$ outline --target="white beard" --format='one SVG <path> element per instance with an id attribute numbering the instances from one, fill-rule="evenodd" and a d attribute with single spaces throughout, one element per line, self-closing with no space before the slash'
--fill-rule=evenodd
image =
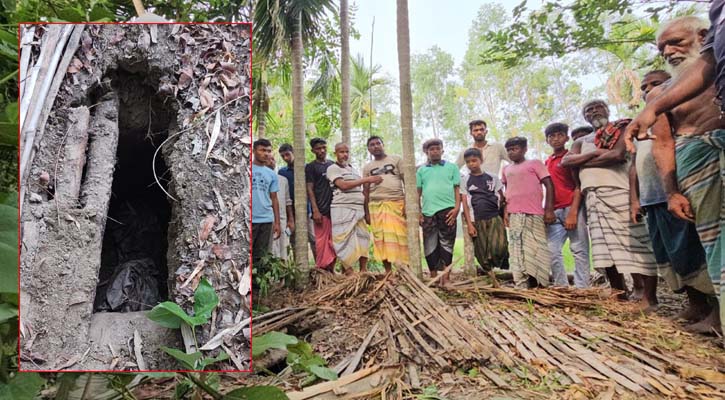
<path id="1" fill-rule="evenodd" d="M 695 47 L 694 45 L 690 49 L 688 53 L 683 55 L 686 57 L 680 64 L 676 66 L 672 66 L 668 64 L 668 70 L 670 71 L 673 78 L 677 78 L 690 66 L 694 63 L 699 56 L 700 46 Z"/>
<path id="2" fill-rule="evenodd" d="M 595 129 L 599 129 L 605 126 L 609 122 L 607 117 L 599 117 L 592 120 L 591 124 Z"/>

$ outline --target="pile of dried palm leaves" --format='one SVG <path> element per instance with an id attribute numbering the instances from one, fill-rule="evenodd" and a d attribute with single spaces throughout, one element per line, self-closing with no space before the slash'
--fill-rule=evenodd
<path id="1" fill-rule="evenodd" d="M 524 290 L 507 287 L 493 287 L 484 280 L 476 278 L 454 283 L 448 289 L 461 292 L 474 292 L 500 298 L 530 301 L 545 307 L 551 307 L 593 309 L 609 309 L 618 311 L 628 307 L 621 304 L 617 305 L 615 297 L 623 292 L 604 287 L 593 287 L 584 289 L 556 287 Z"/>
<path id="2" fill-rule="evenodd" d="M 341 275 L 335 274 L 322 270 L 315 269 L 312 273 L 312 278 L 318 291 L 315 298 L 318 302 L 356 297 L 359 294 L 368 292 L 375 282 L 379 280 L 383 276 L 367 272 L 349 275 Z"/>
<path id="3" fill-rule="evenodd" d="M 553 289 L 523 290 L 485 286 L 479 280 L 453 283 L 453 290 L 477 290 L 489 296 L 462 298 L 456 296 L 446 301 L 407 268 L 399 268 L 395 273 L 381 275 L 360 274 L 352 276 L 335 276 L 319 272 L 316 281 L 321 289 L 305 296 L 314 302 L 314 307 L 286 309 L 260 317 L 260 323 L 255 322 L 255 336 L 259 328 L 265 332 L 301 318 L 309 319 L 311 312 L 337 314 L 330 319 L 332 335 L 345 338 L 346 345 L 338 347 L 333 368 L 344 384 L 323 383 L 292 394 L 301 399 L 319 396 L 332 399 L 359 394 L 363 398 L 380 398 L 381 392 L 392 398 L 401 389 L 420 389 L 426 385 L 448 379 L 450 385 L 457 386 L 455 371 L 475 369 L 488 390 L 505 392 L 539 385 L 555 392 L 574 388 L 590 394 L 605 393 L 608 399 L 621 398 L 633 392 L 643 398 L 725 398 L 725 360 L 718 354 L 712 355 L 713 359 L 684 358 L 681 352 L 666 351 L 651 338 L 653 328 L 647 323 L 632 321 L 634 328 L 614 325 L 609 321 L 577 314 L 575 310 L 594 308 L 610 302 L 616 293 L 604 288 L 581 290 Z M 370 378 L 379 370 L 385 370 L 385 378 Z M 359 346 L 350 347 L 349 340 L 358 337 Z M 324 335 L 328 357 L 333 349 Z M 350 328 L 356 326 L 356 333 L 337 330 Z M 561 309 L 572 309 L 563 317 Z M 341 300 L 345 302 L 344 310 L 339 307 Z"/>

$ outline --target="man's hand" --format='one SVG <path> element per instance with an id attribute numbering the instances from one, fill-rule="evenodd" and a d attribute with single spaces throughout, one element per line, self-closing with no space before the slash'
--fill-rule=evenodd
<path id="1" fill-rule="evenodd" d="M 566 217 L 564 221 L 564 225 L 565 229 L 570 231 L 575 230 L 576 230 L 577 226 L 578 215 L 577 210 L 571 209 L 570 210 Z"/>
<path id="2" fill-rule="evenodd" d="M 374 175 L 366 178 L 368 184 L 369 183 L 374 184 L 378 184 L 382 182 L 383 181 L 383 177 L 379 175 Z"/>
<path id="3" fill-rule="evenodd" d="M 546 225 L 553 224 L 555 221 L 556 223 L 556 218 L 555 214 L 553 210 L 545 210 L 544 217 L 544 221 Z"/>
<path id="4" fill-rule="evenodd" d="M 419 225 L 422 227 L 424 223 L 424 216 L 421 211 L 419 218 Z"/>
<path id="5" fill-rule="evenodd" d="M 322 216 L 320 212 L 318 211 L 313 210 L 312 217 L 315 224 L 321 224 L 322 222 Z"/>
<path id="6" fill-rule="evenodd" d="M 672 213 L 677 217 L 684 220 L 695 223 L 694 217 L 695 217 L 689 201 L 685 196 L 680 193 L 674 193 L 669 196 L 668 201 L 668 210 Z"/>
<path id="7" fill-rule="evenodd" d="M 458 211 L 455 207 L 449 211 L 446 215 L 446 222 L 448 226 L 452 226 L 455 224 L 457 216 L 458 216 Z"/>
<path id="8" fill-rule="evenodd" d="M 634 120 L 630 122 L 625 131 L 625 141 L 627 149 L 631 154 L 636 152 L 633 142 L 634 137 L 638 140 L 652 139 L 648 134 L 648 130 L 655 122 L 657 117 L 653 110 L 649 107 L 645 107 Z"/>
<path id="9" fill-rule="evenodd" d="M 473 238 L 473 237 L 477 237 L 477 231 L 475 227 L 471 222 L 467 223 L 467 228 L 469 236 Z"/>
<path id="10" fill-rule="evenodd" d="M 294 219 L 288 219 L 286 226 L 290 233 L 293 233 L 295 229 L 295 226 Z"/>
<path id="11" fill-rule="evenodd" d="M 505 227 L 508 228 L 510 227 L 509 220 L 509 216 L 508 212 L 504 212 L 503 220 L 504 224 Z"/>
<path id="12" fill-rule="evenodd" d="M 634 200 L 630 202 L 630 216 L 631 222 L 636 224 L 640 222 L 641 212 L 641 207 L 639 201 Z"/>
<path id="13" fill-rule="evenodd" d="M 278 222 L 274 222 L 276 223 L 273 223 L 273 237 L 275 240 L 279 238 L 281 234 L 281 230 L 280 225 Z"/>
<path id="14" fill-rule="evenodd" d="M 367 225 L 371 225 L 371 221 L 370 216 L 368 213 L 365 213 L 365 217 L 364 218 Z"/>

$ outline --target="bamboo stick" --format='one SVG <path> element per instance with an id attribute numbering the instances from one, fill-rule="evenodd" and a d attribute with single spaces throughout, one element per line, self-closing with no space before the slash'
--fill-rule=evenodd
<path id="1" fill-rule="evenodd" d="M 59 88 L 64 78 L 69 64 L 78 46 L 84 25 L 64 25 L 57 41 L 53 40 L 55 47 L 41 86 L 36 88 L 27 123 L 22 130 L 24 138 L 20 168 L 21 178 L 21 186 L 26 185 L 30 168 L 36 147 L 36 143 L 40 143 L 44 130 L 46 120 L 54 103 Z M 19 206 L 21 215 L 25 190 L 21 190 Z M 63 60 L 59 61 L 64 53 Z"/>

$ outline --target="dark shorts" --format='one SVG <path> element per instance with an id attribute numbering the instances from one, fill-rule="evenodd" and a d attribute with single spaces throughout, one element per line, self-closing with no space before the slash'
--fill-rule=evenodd
<path id="1" fill-rule="evenodd" d="M 657 264 L 670 263 L 676 273 L 682 277 L 687 277 L 700 269 L 705 262 L 705 253 L 698 236 L 695 225 L 674 216 L 667 208 L 667 202 L 643 207 L 646 212 L 647 224 Z"/>
<path id="2" fill-rule="evenodd" d="M 455 242 L 457 226 L 455 222 L 452 226 L 447 225 L 446 220 L 446 214 L 453 208 L 449 208 L 437 212 L 432 217 L 424 216 L 422 226 L 424 241 L 424 251 L 429 270 L 434 271 L 440 271 L 452 263 L 453 249 Z"/>
<path id="3" fill-rule="evenodd" d="M 258 223 L 256 224 L 252 223 L 252 260 L 253 266 L 269 251 L 270 243 L 272 239 L 273 223 Z"/>

